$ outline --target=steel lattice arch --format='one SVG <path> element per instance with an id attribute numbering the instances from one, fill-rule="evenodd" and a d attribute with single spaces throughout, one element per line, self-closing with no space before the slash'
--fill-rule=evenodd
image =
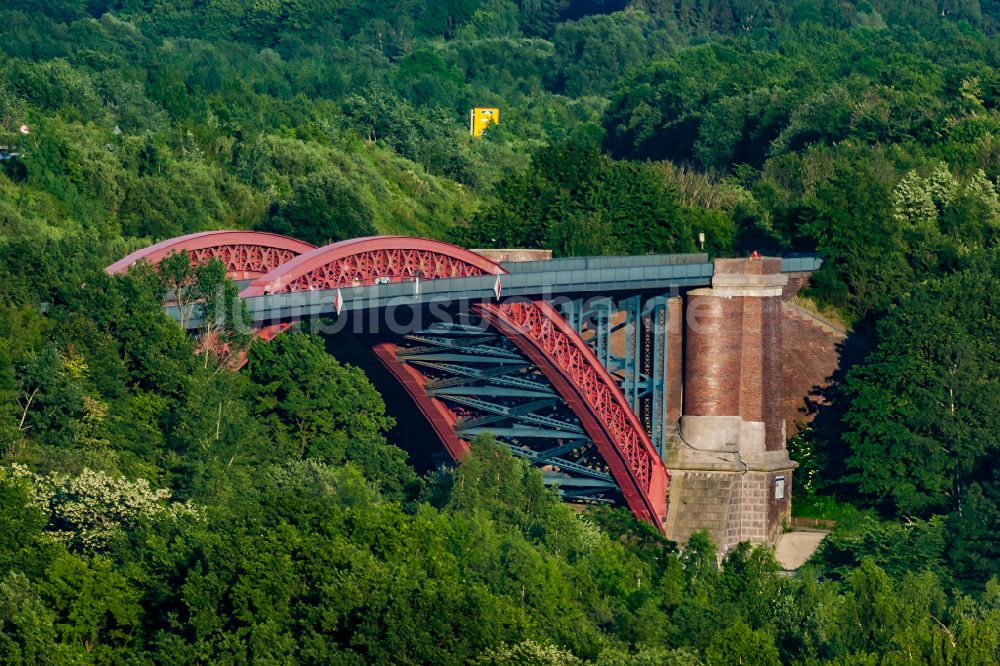
<path id="1" fill-rule="evenodd" d="M 553 305 L 540 298 L 478 299 L 453 316 L 401 334 L 364 337 L 375 356 L 406 391 L 453 460 L 463 459 L 477 435 L 489 433 L 519 456 L 540 468 L 547 483 L 557 487 L 565 498 L 578 501 L 623 503 L 638 517 L 663 530 L 669 476 L 658 451 L 614 377 L 601 362 L 593 348 Z M 505 268 L 479 254 L 438 240 L 393 236 L 352 239 L 317 248 L 285 237 L 251 232 L 211 232 L 172 239 L 129 255 L 106 269 L 111 273 L 122 272 L 141 259 L 154 264 L 174 252 L 186 251 L 194 263 L 221 258 L 233 280 L 251 280 L 240 295 L 247 298 L 303 292 L 328 292 L 358 286 L 484 276 L 507 276 Z M 268 340 L 294 322 L 280 314 L 258 328 L 258 335 Z"/>
<path id="2" fill-rule="evenodd" d="M 421 279 L 440 279 L 504 273 L 503 269 L 493 262 L 471 251 L 446 243 L 426 239 L 394 236 L 383 236 L 346 240 L 307 252 L 277 267 L 269 273 L 258 278 L 242 294 L 246 296 L 301 291 L 327 290 L 344 287 L 368 284 L 384 280 L 393 281 Z"/>
<path id="3" fill-rule="evenodd" d="M 207 262 L 211 259 L 219 259 L 226 266 L 228 276 L 235 280 L 252 279 L 266 274 L 302 254 L 314 249 L 313 245 L 279 235 L 260 232 L 232 231 L 208 231 L 170 239 L 132 253 L 106 268 L 107 273 L 114 274 L 123 272 L 135 264 L 142 261 L 155 265 L 173 253 L 186 252 L 191 258 L 193 263 Z"/>

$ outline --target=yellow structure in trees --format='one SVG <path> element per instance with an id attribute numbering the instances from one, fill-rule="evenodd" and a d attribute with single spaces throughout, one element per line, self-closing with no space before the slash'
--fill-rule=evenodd
<path id="1" fill-rule="evenodd" d="M 489 125 L 499 123 L 499 109 L 495 108 L 475 107 L 470 112 L 470 134 L 475 137 L 481 136 Z"/>

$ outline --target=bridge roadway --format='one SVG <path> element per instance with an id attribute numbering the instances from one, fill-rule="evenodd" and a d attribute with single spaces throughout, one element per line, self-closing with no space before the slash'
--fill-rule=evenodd
<path id="1" fill-rule="evenodd" d="M 500 263 L 509 274 L 426 280 L 415 280 L 340 288 L 342 300 L 341 312 L 408 307 L 427 304 L 496 299 L 496 283 L 499 278 L 502 296 L 544 297 L 571 294 L 585 294 L 591 296 L 641 292 L 668 293 L 673 289 L 703 287 L 711 285 L 714 265 L 706 253 L 693 254 L 647 255 L 613 257 L 603 256 Z M 336 315 L 335 297 L 337 290 L 317 290 L 242 297 L 255 327 L 276 320 L 303 320 Z M 782 273 L 813 272 L 822 264 L 817 256 L 805 255 L 782 258 Z M 182 319 L 190 329 L 198 328 L 202 322 L 197 316 L 189 316 Z M 167 306 L 166 311 L 173 319 L 182 320 L 178 306 Z M 241 288 L 251 281 L 241 281 Z"/>

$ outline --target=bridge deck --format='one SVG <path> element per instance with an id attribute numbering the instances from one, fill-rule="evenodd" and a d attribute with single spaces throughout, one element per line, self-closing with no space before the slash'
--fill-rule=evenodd
<path id="1" fill-rule="evenodd" d="M 596 295 L 647 291 L 665 293 L 673 289 L 710 286 L 713 274 L 713 265 L 707 254 L 683 254 L 612 257 L 578 257 L 526 262 L 509 262 L 502 264 L 509 274 L 500 276 L 502 295 L 542 297 L 569 294 Z M 485 275 L 472 277 L 414 281 L 341 288 L 343 300 L 342 311 L 349 311 L 406 307 L 425 304 L 495 299 L 496 275 Z M 248 297 L 243 299 L 255 324 L 281 319 L 307 319 L 335 314 L 334 289 Z M 784 257 L 781 264 L 784 272 L 814 271 L 822 263 L 817 256 Z M 180 319 L 177 306 L 171 306 L 166 310 L 173 318 Z M 186 321 L 190 328 L 201 326 L 197 317 Z"/>

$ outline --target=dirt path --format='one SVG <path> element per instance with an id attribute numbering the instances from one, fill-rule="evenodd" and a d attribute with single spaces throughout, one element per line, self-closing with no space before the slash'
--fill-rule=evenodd
<path id="1" fill-rule="evenodd" d="M 785 533 L 780 536 L 775 547 L 775 557 L 785 570 L 791 570 L 798 569 L 813 555 L 828 532 L 819 530 L 811 531 L 797 531 Z"/>

